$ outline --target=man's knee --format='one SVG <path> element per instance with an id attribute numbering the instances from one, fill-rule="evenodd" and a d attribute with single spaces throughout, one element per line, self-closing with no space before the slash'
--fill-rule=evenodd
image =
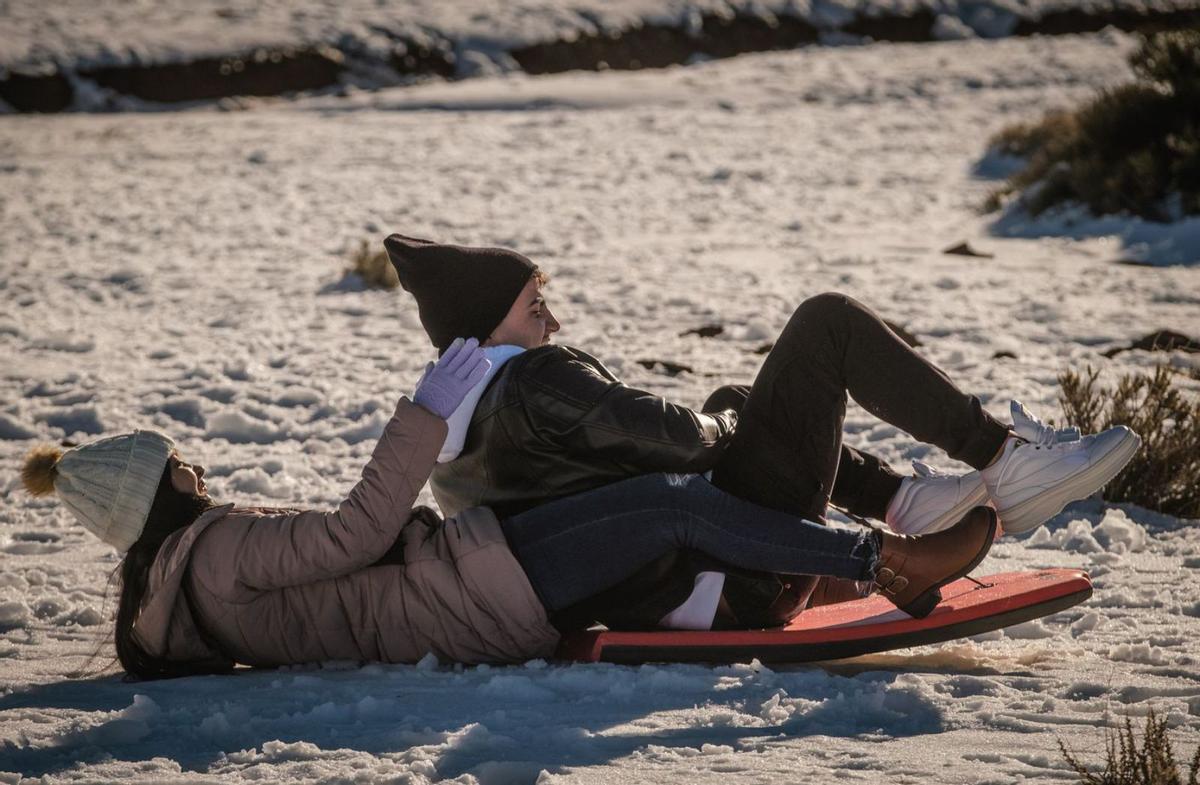
<path id="1" fill-rule="evenodd" d="M 859 320 L 864 316 L 874 318 L 873 312 L 861 303 L 848 295 L 835 292 L 827 292 L 816 295 L 805 300 L 798 306 L 785 329 L 785 333 L 806 328 L 810 329 L 843 325 Z"/>
<path id="2" fill-rule="evenodd" d="M 835 292 L 825 292 L 806 299 L 796 308 L 795 315 L 800 317 L 825 318 L 831 318 L 862 305 L 847 295 Z"/>
<path id="3" fill-rule="evenodd" d="M 775 344 L 786 354 L 792 354 L 798 346 L 827 342 L 831 337 L 846 334 L 865 318 L 874 318 L 873 313 L 852 297 L 838 292 L 825 292 L 806 299 L 797 307 Z"/>
<path id="4" fill-rule="evenodd" d="M 792 343 L 805 340 L 804 336 L 812 336 L 831 327 L 835 327 L 845 322 L 847 314 L 852 308 L 853 300 L 847 296 L 836 292 L 826 292 L 807 298 L 795 310 L 780 336 L 779 342 Z"/>

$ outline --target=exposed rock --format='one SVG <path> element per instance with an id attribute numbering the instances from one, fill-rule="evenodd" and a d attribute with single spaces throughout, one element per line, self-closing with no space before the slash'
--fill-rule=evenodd
<path id="1" fill-rule="evenodd" d="M 1094 9 L 1072 8 L 1044 13 L 1039 19 L 1021 19 L 1012 33 L 1017 36 L 1074 34 L 1099 31 L 1110 25 L 1126 31 L 1147 33 L 1200 24 L 1200 9 L 1155 10 L 1151 9 Z"/>
<path id="2" fill-rule="evenodd" d="M 672 377 L 677 376 L 682 373 L 694 373 L 694 369 L 686 365 L 660 360 L 642 359 L 635 361 L 640 365 L 646 369 L 662 373 Z"/>
<path id="3" fill-rule="evenodd" d="M 623 30 L 602 31 L 579 36 L 573 40 L 562 40 L 536 44 L 511 51 L 511 55 L 525 72 L 533 74 L 555 73 L 572 70 L 632 70 L 644 68 L 656 68 L 685 63 L 695 56 L 727 57 L 750 52 L 794 47 L 818 41 L 819 30 L 807 21 L 794 16 L 768 17 L 740 13 L 732 16 L 704 15 L 696 29 L 649 24 Z"/>
<path id="4" fill-rule="evenodd" d="M 121 94 L 155 102 L 168 103 L 216 99 L 234 96 L 268 96 L 326 87 L 336 84 L 344 69 L 342 53 L 328 47 L 317 47 L 309 49 L 271 51 L 266 49 L 218 58 L 205 58 L 187 62 L 106 67 L 81 71 L 79 75 Z"/>
<path id="5" fill-rule="evenodd" d="M 449 78 L 456 75 L 457 67 L 457 60 L 452 42 L 446 39 L 437 39 L 433 44 L 417 42 L 402 38 L 397 38 L 389 63 L 397 73 L 406 76 L 422 76 L 433 75 Z"/>
<path id="6" fill-rule="evenodd" d="M 982 258 L 993 258 L 994 254 L 977 251 L 970 246 L 968 242 L 964 241 L 946 248 L 941 253 L 951 255 L 957 255 Z"/>
<path id="7" fill-rule="evenodd" d="M 569 40 L 549 41 L 515 49 L 509 53 L 526 73 L 541 74 L 577 70 L 630 70 L 661 67 L 685 63 L 697 56 L 720 58 L 751 52 L 790 48 L 818 42 L 822 33 L 835 33 L 893 42 L 926 42 L 940 40 L 935 29 L 937 17 L 930 9 L 919 9 L 907 14 L 855 15 L 847 21 L 824 28 L 802 18 L 785 14 L 777 16 L 740 12 L 730 15 L 705 14 L 693 29 L 651 23 L 621 30 L 604 30 L 577 36 Z M 1013 19 L 1010 35 L 1052 34 L 1056 35 L 1098 31 L 1112 24 L 1124 30 L 1146 32 L 1200 22 L 1200 9 L 1163 11 L 1153 10 L 1073 9 L 1045 14 L 1040 19 Z"/>
<path id="8" fill-rule="evenodd" d="M 1184 334 L 1165 329 L 1151 333 L 1136 340 L 1130 346 L 1113 348 L 1104 352 L 1103 356 L 1110 358 L 1122 352 L 1132 350 L 1155 351 L 1181 351 L 1189 353 L 1200 353 L 1200 342 Z"/>
<path id="9" fill-rule="evenodd" d="M 769 342 L 761 345 L 753 351 L 758 355 L 764 355 L 769 353 L 774 347 L 774 342 Z"/>
<path id="10" fill-rule="evenodd" d="M 996 360 L 1001 359 L 1017 359 L 1017 355 L 1013 352 L 1009 350 L 998 350 L 992 355 L 992 359 Z"/>
<path id="11" fill-rule="evenodd" d="M 717 324 L 711 324 L 688 330 L 680 333 L 680 337 L 685 337 L 691 335 L 696 335 L 702 338 L 709 338 L 721 335 L 724 331 L 723 325 Z"/>
<path id="12" fill-rule="evenodd" d="M 841 32 L 868 37 L 877 41 L 906 42 L 926 42 L 934 40 L 935 15 L 930 10 L 918 10 L 907 16 L 858 16 L 847 25 L 841 28 Z"/>
<path id="13" fill-rule="evenodd" d="M 74 91 L 68 79 L 61 73 L 56 70 L 46 74 L 28 74 L 16 72 L 8 72 L 0 76 L 0 98 L 19 112 L 37 112 L 42 113 L 61 112 L 71 105 L 74 95 Z"/>

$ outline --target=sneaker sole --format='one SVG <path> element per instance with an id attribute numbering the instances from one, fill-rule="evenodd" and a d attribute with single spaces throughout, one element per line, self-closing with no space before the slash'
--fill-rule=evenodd
<path id="1" fill-rule="evenodd" d="M 987 488 L 980 479 L 976 491 L 966 497 L 918 531 L 906 533 L 918 535 L 932 534 L 949 528 L 960 520 L 972 509 L 977 506 L 986 506 L 990 503 Z"/>
<path id="2" fill-rule="evenodd" d="M 1140 448 L 1141 440 L 1133 431 L 1126 428 L 1122 440 L 1106 454 L 1078 474 L 1039 494 L 1006 510 L 999 510 L 1001 525 L 1007 534 L 1020 534 L 1032 530 L 1063 510 L 1067 504 L 1086 497 L 1098 490 L 1117 475 Z"/>
<path id="3" fill-rule="evenodd" d="M 977 567 L 989 553 L 994 541 L 999 524 L 998 516 L 992 508 L 979 505 L 988 512 L 989 529 L 981 548 L 971 562 L 961 569 L 943 579 L 900 609 L 914 618 L 920 619 L 928 616 L 942 600 L 940 588 L 967 575 Z"/>

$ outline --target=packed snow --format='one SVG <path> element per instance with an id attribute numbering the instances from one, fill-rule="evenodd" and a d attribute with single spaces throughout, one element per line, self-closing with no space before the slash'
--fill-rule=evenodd
<path id="1" fill-rule="evenodd" d="M 1184 753 L 1200 742 L 1200 526 L 1131 506 L 1082 501 L 1024 539 L 1000 539 L 979 573 L 1061 566 L 1088 569 L 1097 589 L 1089 602 L 1043 619 L 958 642 L 808 666 L 567 665 L 537 661 L 514 667 L 392 666 L 339 663 L 164 682 L 123 683 L 105 641 L 115 600 L 107 585 L 118 559 L 52 501 L 29 501 L 15 474 L 33 440 L 84 439 L 137 426 L 171 433 L 187 458 L 205 462 L 216 499 L 281 506 L 332 505 L 353 483 L 397 396 L 411 389 L 431 354 L 407 294 L 366 289 L 342 275 L 349 252 L 394 230 L 447 241 L 512 245 L 553 274 L 547 293 L 564 327 L 558 340 L 592 350 L 630 383 L 696 407 L 715 385 L 752 379 L 768 343 L 804 297 L 831 289 L 852 294 L 917 335 L 925 353 L 1002 418 L 1012 397 L 1055 418 L 1058 372 L 1093 364 L 1113 376 L 1195 356 L 1128 351 L 1106 360 L 1101 353 L 1161 327 L 1200 334 L 1200 267 L 1123 265 L 1119 238 L 1005 236 L 975 210 L 995 183 L 979 172 L 989 134 L 1127 78 L 1132 38 L 1106 33 L 1081 37 L 825 48 L 748 56 L 649 73 L 497 78 L 224 112 L 212 110 L 113 116 L 25 116 L 0 118 L 0 462 L 0 782 L 400 782 L 524 783 L 957 782 L 1072 781 L 1057 742 L 1094 761 L 1103 753 L 1102 727 L 1153 711 L 1168 720 Z M 954 471 L 946 455 L 851 407 L 846 439 L 904 468 L 912 458 Z M 638 360 L 684 363 L 696 371 L 668 377 Z M 964 240 L 993 259 L 942 254 Z M 680 333 L 714 323 L 727 328 L 713 339 Z"/>

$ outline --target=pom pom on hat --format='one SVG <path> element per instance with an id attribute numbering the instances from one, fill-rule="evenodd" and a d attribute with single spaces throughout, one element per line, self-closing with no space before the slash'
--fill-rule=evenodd
<path id="1" fill-rule="evenodd" d="M 54 482 L 58 475 L 57 465 L 63 454 L 62 450 L 52 445 L 38 445 L 27 454 L 20 473 L 22 482 L 26 490 L 34 497 L 44 497 L 54 492 L 55 488 Z"/>

